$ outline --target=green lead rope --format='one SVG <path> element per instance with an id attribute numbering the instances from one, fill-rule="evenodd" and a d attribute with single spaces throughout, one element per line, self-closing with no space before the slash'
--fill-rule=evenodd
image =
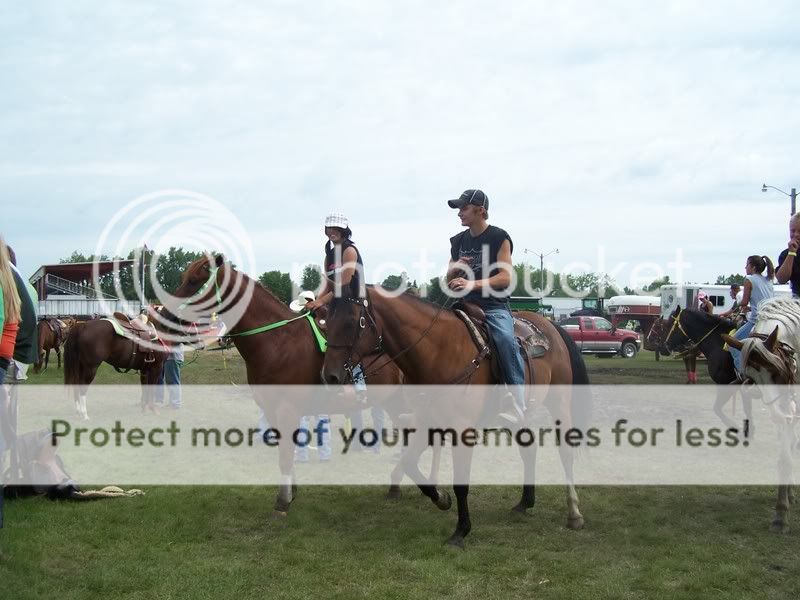
<path id="1" fill-rule="evenodd" d="M 327 342 L 324 336 L 319 329 L 313 317 L 309 312 L 294 318 L 277 322 L 248 330 L 243 332 L 227 334 L 223 337 L 242 337 L 254 335 L 282 327 L 294 321 L 305 318 L 309 323 L 321 352 L 325 353 L 327 349 Z"/>

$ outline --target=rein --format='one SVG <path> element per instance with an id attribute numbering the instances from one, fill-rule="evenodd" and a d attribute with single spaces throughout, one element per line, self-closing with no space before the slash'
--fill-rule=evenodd
<path id="1" fill-rule="evenodd" d="M 684 328 L 680 319 L 682 312 L 675 316 L 670 317 L 673 323 L 664 341 L 664 345 L 668 350 L 672 351 L 669 344 L 669 341 L 677 328 L 686 338 L 691 345 L 688 347 L 683 349 L 678 352 L 679 355 L 685 355 L 696 351 L 700 344 L 710 336 L 723 324 L 722 319 L 700 339 L 696 341 L 692 338 Z"/>

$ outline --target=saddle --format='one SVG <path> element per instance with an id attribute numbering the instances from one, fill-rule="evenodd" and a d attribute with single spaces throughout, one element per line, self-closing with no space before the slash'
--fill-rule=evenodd
<path id="1" fill-rule="evenodd" d="M 133 344 L 132 354 L 127 367 L 123 369 L 114 367 L 117 372 L 126 373 L 135 368 L 137 355 L 144 354 L 143 365 L 138 370 L 142 370 L 156 361 L 154 349 L 150 348 L 148 343 L 161 342 L 154 326 L 137 318 L 132 319 L 120 312 L 113 312 L 113 318 L 104 318 L 112 324 L 116 333 L 131 340 Z"/>
<path id="2" fill-rule="evenodd" d="M 59 344 L 63 343 L 65 335 L 66 329 L 66 324 L 62 321 L 58 319 L 54 318 L 46 318 L 45 321 L 48 326 L 56 339 L 56 343 Z"/>
<path id="3" fill-rule="evenodd" d="M 453 307 L 454 312 L 464 321 L 481 355 L 489 357 L 493 375 L 498 379 L 502 379 L 502 368 L 498 360 L 498 354 L 488 328 L 485 321 L 485 313 L 478 305 L 468 302 L 458 302 Z M 541 330 L 529 320 L 514 316 L 514 333 L 518 346 L 527 367 L 529 383 L 533 383 L 533 373 L 530 361 L 544 356 L 550 350 L 550 342 Z"/>

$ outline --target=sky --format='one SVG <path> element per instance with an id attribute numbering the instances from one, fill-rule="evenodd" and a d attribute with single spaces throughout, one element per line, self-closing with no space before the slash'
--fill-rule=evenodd
<path id="1" fill-rule="evenodd" d="M 683 280 L 712 283 L 719 274 L 742 273 L 746 255 L 766 254 L 776 258 L 788 239 L 789 198 L 777 191 L 761 192 L 762 182 L 784 189 L 799 187 L 800 6 L 793 2 L 501 2 L 491 6 L 485 2 L 193 2 L 34 2 L 0 4 L 0 232 L 15 249 L 25 275 L 74 251 L 93 252 L 102 238 L 128 250 L 143 242 L 156 249 L 214 243 L 252 274 L 322 262 L 324 216 L 333 211 L 347 214 L 372 282 L 404 267 L 414 278 L 439 274 L 449 255 L 448 238 L 461 230 L 458 218 L 445 202 L 469 188 L 483 188 L 490 200 L 490 222 L 507 230 L 514 241 L 514 262 L 540 263 L 535 254 L 560 249 L 544 260 L 554 270 L 612 271 L 620 286 L 676 271 L 675 262 L 685 262 Z M 181 189 L 208 199 L 183 212 L 173 200 L 188 196 Z M 135 231 L 124 232 L 125 219 L 148 213 Z"/>

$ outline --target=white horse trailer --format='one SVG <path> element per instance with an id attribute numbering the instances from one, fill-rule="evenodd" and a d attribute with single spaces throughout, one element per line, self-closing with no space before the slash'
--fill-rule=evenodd
<path id="1" fill-rule="evenodd" d="M 667 318 L 679 306 L 683 308 L 696 308 L 698 304 L 697 297 L 700 291 L 705 292 L 710 301 L 713 305 L 715 314 L 723 313 L 731 309 L 734 300 L 730 297 L 730 285 L 690 284 L 679 285 L 671 284 L 660 287 L 661 298 L 661 318 Z M 775 297 L 791 297 L 791 290 L 789 285 L 774 285 Z"/>

